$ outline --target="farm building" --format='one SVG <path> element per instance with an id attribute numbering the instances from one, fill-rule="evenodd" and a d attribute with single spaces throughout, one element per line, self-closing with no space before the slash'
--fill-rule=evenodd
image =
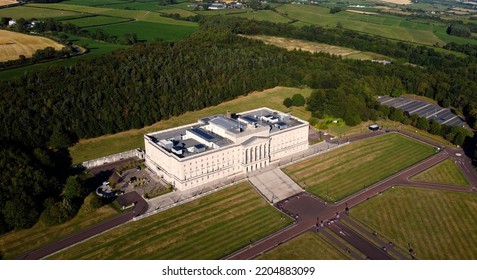
<path id="1" fill-rule="evenodd" d="M 225 9 L 228 7 L 224 4 L 220 3 L 215 3 L 211 4 L 208 8 L 210 10 L 216 10 Z"/>
<path id="2" fill-rule="evenodd" d="M 146 165 L 156 174 L 180 190 L 185 190 L 218 181 L 231 179 L 266 167 L 278 161 L 284 157 L 306 150 L 308 146 L 308 122 L 304 121 L 292 116 L 266 108 L 262 108 L 251 111 L 243 112 L 239 114 L 216 115 L 199 119 L 197 123 L 175 128 L 151 133 L 144 136 Z"/>

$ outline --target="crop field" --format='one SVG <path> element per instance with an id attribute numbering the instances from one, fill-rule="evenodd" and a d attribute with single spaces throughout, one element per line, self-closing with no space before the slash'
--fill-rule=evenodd
<path id="1" fill-rule="evenodd" d="M 112 36 L 116 36 L 120 38 L 124 37 L 124 34 L 129 33 L 135 33 L 138 35 L 138 39 L 143 40 L 147 40 L 162 39 L 167 41 L 171 41 L 181 39 L 190 34 L 194 32 L 197 28 L 193 26 L 187 26 L 164 24 L 147 22 L 137 21 L 132 21 L 130 22 L 100 26 L 96 27 L 86 28 L 87 30 L 92 31 L 95 29 L 99 29 L 103 30 L 107 33 Z"/>
<path id="2" fill-rule="evenodd" d="M 288 38 L 271 36 L 259 35 L 255 35 L 251 36 L 247 35 L 244 37 L 260 40 L 266 43 L 290 50 L 298 49 L 314 53 L 315 52 L 323 52 L 327 53 L 342 56 L 344 57 L 361 52 L 359 51 L 348 48 L 330 45 L 301 40 Z"/>
<path id="3" fill-rule="evenodd" d="M 93 26 L 106 25 L 118 23 L 130 21 L 130 19 L 119 18 L 106 16 L 90 16 L 92 17 L 87 17 L 79 18 L 68 20 L 63 20 L 64 23 L 67 23 L 76 25 L 80 27 L 89 27 Z"/>
<path id="4" fill-rule="evenodd" d="M 263 42 L 290 50 L 299 49 L 304 51 L 315 52 L 322 52 L 341 56 L 345 58 L 361 60 L 382 59 L 391 59 L 385 56 L 370 52 L 363 52 L 349 48 L 331 45 L 302 40 L 271 36 L 259 35 L 243 35 L 246 37 L 263 41 Z"/>
<path id="5" fill-rule="evenodd" d="M 342 260 L 349 259 L 347 255 L 346 255 L 338 249 L 332 246 L 322 234 L 313 233 L 308 231 L 291 240 L 261 255 L 258 259 L 263 260 Z"/>
<path id="6" fill-rule="evenodd" d="M 7 80 L 17 76 L 23 75 L 24 73 L 36 71 L 50 67 L 52 65 L 57 65 L 64 66 L 71 65 L 76 62 L 82 60 L 86 60 L 94 58 L 113 51 L 115 50 L 130 47 L 125 45 L 120 45 L 102 42 L 87 38 L 82 37 L 78 37 L 73 35 L 68 34 L 70 40 L 75 44 L 88 47 L 89 48 L 89 52 L 80 56 L 75 56 L 69 59 L 52 61 L 21 67 L 3 71 L 0 72 L 0 80 Z"/>
<path id="7" fill-rule="evenodd" d="M 396 187 L 385 192 L 381 196 L 377 196 L 351 209 L 351 216 L 366 224 L 370 227 L 402 247 L 406 248 L 410 245 L 417 254 L 417 259 L 477 259 L 477 226 L 477 196 L 471 194 L 447 191 L 425 189 L 406 187 Z"/>
<path id="8" fill-rule="evenodd" d="M 256 240 L 269 234 L 291 223 L 291 219 L 271 206 L 253 189 L 249 183 L 244 182 L 194 201 L 119 227 L 99 236 L 84 242 L 52 256 L 53 259 L 193 259 L 219 259 L 249 244 L 249 240 Z"/>
<path id="9" fill-rule="evenodd" d="M 444 184 L 469 187 L 470 185 L 462 172 L 455 162 L 451 158 L 444 161 L 423 172 L 418 174 L 412 178 L 413 181 L 422 182 L 427 182 Z"/>
<path id="10" fill-rule="evenodd" d="M 395 173 L 434 154 L 435 148 L 409 138 L 395 133 L 391 133 L 352 143 L 339 149 L 326 153 L 287 167 L 284 170 L 290 177 L 308 191 L 329 201 L 338 201 Z"/>
<path id="11" fill-rule="evenodd" d="M 384 2 L 396 4 L 401 5 L 408 5 L 413 3 L 409 0 L 381 0 Z"/>
<path id="12" fill-rule="evenodd" d="M 288 109 L 282 104 L 285 97 L 291 97 L 296 93 L 300 93 L 307 98 L 311 93 L 312 89 L 305 89 L 278 87 L 260 92 L 254 92 L 227 102 L 222 103 L 216 106 L 212 106 L 198 111 L 188 112 L 180 116 L 157 122 L 155 124 L 143 128 L 126 131 L 115 134 L 102 136 L 96 138 L 80 140 L 77 144 L 70 148 L 70 153 L 74 164 L 80 163 L 84 161 L 125 151 L 140 147 L 144 149 L 144 134 L 151 132 L 170 128 L 196 122 L 200 118 L 207 116 L 218 114 L 223 114 L 228 110 L 235 112 L 239 112 L 253 109 L 261 107 L 265 104 L 269 107 L 284 112 L 288 112 L 301 118 L 307 120 L 311 117 L 311 113 L 304 110 L 304 107 L 292 107 Z"/>
<path id="13" fill-rule="evenodd" d="M 114 216 L 119 212 L 109 205 L 107 205 L 95 210 L 91 209 L 89 205 L 92 194 L 85 199 L 85 202 L 74 219 L 62 224 L 49 227 L 44 225 L 39 222 L 31 228 L 17 231 L 13 231 L 0 236 L 0 247 L 5 259 L 12 259 L 31 251 L 46 245 L 54 241 L 59 240 L 68 236 Z"/>
<path id="14" fill-rule="evenodd" d="M 19 55 L 23 55 L 27 57 L 31 57 L 37 50 L 46 48 L 47 47 L 52 47 L 57 50 L 61 50 L 64 46 L 48 38 L 37 36 L 30 35 L 14 32 L 4 30 L 0 30 L 0 62 L 11 60 L 15 60 L 19 58 Z"/>
<path id="15" fill-rule="evenodd" d="M 17 3 L 17 1 L 15 0 L 0 0 L 0 6 L 8 5 Z"/>

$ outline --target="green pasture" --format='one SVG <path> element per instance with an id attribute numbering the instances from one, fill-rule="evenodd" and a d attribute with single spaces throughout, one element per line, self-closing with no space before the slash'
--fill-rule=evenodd
<path id="1" fill-rule="evenodd" d="M 435 3 L 432 4 L 428 3 L 412 3 L 414 4 L 410 4 L 408 7 L 415 9 L 421 9 L 425 11 L 446 11 L 448 8 L 448 6 L 442 5 Z"/>
<path id="2" fill-rule="evenodd" d="M 186 26 L 165 24 L 148 22 L 136 21 L 132 21 L 130 22 L 122 23 L 102 26 L 96 27 L 86 28 L 86 30 L 93 31 L 96 29 L 100 29 L 112 36 L 116 36 L 119 38 L 123 38 L 126 33 L 135 33 L 138 35 L 138 39 L 143 40 L 152 41 L 150 40 L 161 39 L 168 41 L 178 40 L 183 38 L 197 30 L 197 27 L 193 26 Z"/>
<path id="3" fill-rule="evenodd" d="M 351 209 L 351 215 L 402 247 L 406 248 L 410 245 L 417 255 L 418 259 L 477 259 L 477 247 L 473 245 L 477 243 L 477 196 L 471 194 L 447 191 L 405 187 L 396 187 L 385 192 L 381 196 L 377 196 Z"/>
<path id="4" fill-rule="evenodd" d="M 61 224 L 49 227 L 44 225 L 39 222 L 31 228 L 10 232 L 0 236 L 0 250 L 3 254 L 5 259 L 13 259 L 30 251 L 37 249 L 50 243 L 61 239 L 99 223 L 118 214 L 117 210 L 109 205 L 104 206 L 98 209 L 94 210 L 89 205 L 91 199 L 94 193 L 86 198 L 84 203 L 76 216 L 71 220 Z"/>
<path id="5" fill-rule="evenodd" d="M 268 204 L 251 186 L 248 182 L 244 182 L 191 202 L 116 228 L 106 233 L 79 244 L 52 256 L 53 259 L 193 259 L 219 259 L 247 245 L 252 241 L 259 239 L 291 223 L 291 219 Z"/>
<path id="6" fill-rule="evenodd" d="M 28 5 L 22 5 L 24 6 L 19 6 L 0 9 L 0 17 L 21 18 L 29 19 L 32 18 L 42 19 L 45 18 L 53 18 L 71 16 L 82 15 L 78 12 L 73 10 L 65 11 L 63 10 L 45 9 L 41 7 L 37 7 Z"/>
<path id="7" fill-rule="evenodd" d="M 89 17 L 79 18 L 68 20 L 64 20 L 61 22 L 66 23 L 73 24 L 83 28 L 86 27 L 105 25 L 113 24 L 122 22 L 129 21 L 129 19 L 120 18 L 105 16 L 93 16 Z"/>
<path id="8" fill-rule="evenodd" d="M 244 18 L 256 20 L 261 21 L 266 21 L 278 23 L 287 23 L 291 20 L 273 11 L 269 10 L 262 10 L 260 11 L 251 11 L 244 13 L 239 13 L 228 15 L 231 16 L 242 17 Z"/>
<path id="9" fill-rule="evenodd" d="M 123 18 L 129 19 L 131 18 L 140 21 L 149 22 L 170 24 L 174 25 L 191 26 L 197 26 L 197 24 L 192 22 L 176 20 L 162 16 L 158 13 L 149 11 L 117 9 L 108 7 L 104 8 L 63 4 L 54 3 L 56 4 L 30 4 L 27 6 L 36 7 L 48 7 L 48 9 L 52 9 L 54 11 L 73 11 L 92 14 L 97 15 L 102 15 Z"/>
<path id="10" fill-rule="evenodd" d="M 435 153 L 435 148 L 396 133 L 391 133 L 352 143 L 335 150 L 287 167 L 284 170 L 290 177 L 308 191 L 323 198 L 328 201 L 338 201 L 358 191 L 394 174 L 403 169 L 428 157 Z"/>
<path id="11" fill-rule="evenodd" d="M 348 255 L 345 254 L 335 247 L 331 245 L 329 240 L 321 234 L 308 231 L 294 238 L 264 254 L 257 258 L 261 260 L 342 260 L 349 259 Z"/>
<path id="12" fill-rule="evenodd" d="M 118 0 L 68 0 L 66 1 L 62 1 L 62 3 L 70 5 L 89 6 L 106 6 L 118 3 L 125 3 L 130 2 L 132 1 Z"/>
<path id="13" fill-rule="evenodd" d="M 172 7 L 172 8 L 165 10 L 158 11 L 160 12 L 158 13 L 165 14 L 178 14 L 183 17 L 187 17 L 192 16 L 198 15 L 197 14 L 191 11 L 184 9 L 183 9 Z"/>
<path id="14" fill-rule="evenodd" d="M 213 10 L 207 10 L 195 11 L 195 13 L 205 15 L 225 15 L 234 14 L 247 13 L 252 11 L 252 10 L 248 8 L 244 8 L 242 9 L 231 9 Z"/>
<path id="15" fill-rule="evenodd" d="M 328 8 L 318 6 L 302 5 L 290 5 L 286 4 L 277 8 L 278 12 L 285 13 L 289 17 L 300 21 L 294 24 L 298 26 L 310 24 L 314 24 L 323 26 L 334 27 L 339 23 L 345 28 L 361 32 L 378 35 L 392 39 L 407 41 L 421 44 L 430 45 L 437 43 L 441 45 L 454 40 L 460 40 L 453 36 L 444 36 L 446 28 L 445 24 L 431 21 L 427 22 L 420 20 L 408 20 L 403 17 L 385 14 L 375 15 L 367 15 L 348 12 L 342 12 L 334 14 L 330 14 Z"/>
<path id="16" fill-rule="evenodd" d="M 180 3 L 171 5 L 168 6 L 177 9 L 179 9 L 186 10 L 191 12 L 195 10 L 195 7 L 192 6 L 196 3 L 190 2 L 182 2 L 184 3 Z"/>
<path id="17" fill-rule="evenodd" d="M 121 3 L 117 3 L 106 6 L 109 8 L 120 9 L 142 10 L 145 11 L 155 11 L 172 9 L 170 5 L 167 6 L 159 5 L 158 2 L 123 2 Z"/>
<path id="18" fill-rule="evenodd" d="M 411 178 L 412 180 L 418 182 L 424 182 L 437 183 L 451 185 L 470 187 L 469 183 L 460 169 L 456 163 L 452 159 L 448 159 L 420 173 Z"/>
<path id="19" fill-rule="evenodd" d="M 278 87 L 264 91 L 252 93 L 220 104 L 216 106 L 212 106 L 198 111 L 188 112 L 179 116 L 157 122 L 153 125 L 138 129 L 121 132 L 116 134 L 101 136 L 96 138 L 80 140 L 81 141 L 69 149 L 74 164 L 93 159 L 129 150 L 140 147 L 144 149 L 144 134 L 152 132 L 197 122 L 199 118 L 217 114 L 224 114 L 228 110 L 235 112 L 240 112 L 261 107 L 265 104 L 270 108 L 286 112 L 291 112 L 292 116 L 298 111 L 297 116 L 307 120 L 311 117 L 311 113 L 305 110 L 304 107 L 294 107 L 287 109 L 282 103 L 286 97 L 292 97 L 295 93 L 299 93 L 306 97 L 310 95 L 312 89 L 306 89 Z"/>

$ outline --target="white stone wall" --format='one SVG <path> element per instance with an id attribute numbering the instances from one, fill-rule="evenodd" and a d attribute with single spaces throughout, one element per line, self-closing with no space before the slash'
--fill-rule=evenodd
<path id="1" fill-rule="evenodd" d="M 308 125 L 296 126 L 298 127 L 277 132 L 271 135 L 270 149 L 271 159 L 272 163 L 284 157 L 306 150 L 308 147 Z"/>

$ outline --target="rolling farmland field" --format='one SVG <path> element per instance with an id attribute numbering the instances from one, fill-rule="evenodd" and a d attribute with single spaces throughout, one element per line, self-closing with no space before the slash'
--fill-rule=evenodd
<path id="1" fill-rule="evenodd" d="M 57 50 L 61 50 L 64 46 L 50 39 L 44 37 L 38 36 L 29 35 L 16 32 L 8 31 L 4 30 L 0 30 L 0 62 L 18 59 L 20 55 L 24 55 L 26 57 L 31 57 L 37 50 L 46 48 L 47 47 L 52 47 Z"/>

